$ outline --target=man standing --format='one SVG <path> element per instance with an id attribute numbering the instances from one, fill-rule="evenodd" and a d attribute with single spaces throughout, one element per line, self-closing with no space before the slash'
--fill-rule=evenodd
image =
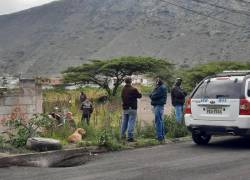
<path id="1" fill-rule="evenodd" d="M 159 142 L 163 142 L 164 140 L 165 133 L 164 126 L 164 105 L 166 104 L 167 96 L 167 88 L 164 84 L 162 80 L 159 78 L 157 78 L 156 82 L 156 86 L 152 93 L 150 94 L 151 104 L 152 105 L 154 109 L 155 121 L 155 126 L 156 130 L 157 138 Z"/>
<path id="2" fill-rule="evenodd" d="M 185 98 L 187 94 L 181 87 L 182 79 L 177 77 L 176 82 L 174 86 L 171 91 L 171 94 L 172 104 L 175 108 L 176 121 L 179 123 L 181 123 L 183 119 L 183 107 L 185 102 Z"/>
<path id="3" fill-rule="evenodd" d="M 87 98 L 86 94 L 83 92 L 80 93 L 79 101 L 80 99 L 80 103 L 83 103 Z"/>
<path id="4" fill-rule="evenodd" d="M 83 101 L 81 105 L 82 115 L 81 120 L 83 124 L 85 121 L 88 126 L 89 124 L 91 115 L 93 111 L 93 106 L 90 100 L 86 98 L 85 101 Z"/>
<path id="5" fill-rule="evenodd" d="M 139 91 L 130 84 L 132 84 L 132 80 L 130 77 L 126 77 L 125 80 L 126 85 L 123 87 L 121 95 L 123 104 L 123 113 L 121 130 L 121 134 L 122 138 L 126 138 L 126 132 L 128 128 L 128 139 L 126 139 L 130 142 L 133 142 L 134 140 L 134 129 L 137 113 L 137 99 L 142 97 L 141 93 L 137 92 Z"/>

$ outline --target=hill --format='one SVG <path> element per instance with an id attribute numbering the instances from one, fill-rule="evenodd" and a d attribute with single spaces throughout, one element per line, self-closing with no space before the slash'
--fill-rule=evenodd
<path id="1" fill-rule="evenodd" d="M 212 60 L 239 60 L 246 61 L 250 59 L 250 3 L 244 0 L 214 0 L 210 1 L 200 0 L 176 0 L 178 1 L 164 0 L 62 0 L 13 14 L 0 16 L 0 70 L 1 74 L 5 73 L 12 74 L 24 73 L 41 74 L 57 74 L 67 67 L 80 64 L 89 59 L 94 58 L 106 58 L 118 56 L 131 55 L 153 56 L 166 58 L 178 65 L 187 66 Z"/>

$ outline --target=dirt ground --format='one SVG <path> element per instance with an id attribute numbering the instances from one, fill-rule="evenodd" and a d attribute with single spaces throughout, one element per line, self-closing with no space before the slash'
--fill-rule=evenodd
<path id="1" fill-rule="evenodd" d="M 137 110 L 138 116 L 138 120 L 142 122 L 142 125 L 146 123 L 149 124 L 153 123 L 154 117 L 152 110 L 152 106 L 151 106 L 149 97 L 145 96 L 142 97 L 142 98 L 138 100 L 138 112 Z M 173 110 L 173 108 L 171 104 L 171 100 L 170 93 L 167 98 L 167 104 L 165 105 L 165 109 L 164 113 L 167 114 L 171 114 L 171 113 Z"/>

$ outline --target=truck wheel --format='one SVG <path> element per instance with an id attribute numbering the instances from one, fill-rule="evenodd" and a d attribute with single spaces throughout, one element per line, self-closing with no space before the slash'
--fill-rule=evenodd
<path id="1" fill-rule="evenodd" d="M 208 135 L 204 133 L 197 133 L 199 134 L 195 133 L 192 133 L 192 138 L 194 142 L 198 145 L 204 145 L 208 144 L 211 138 L 211 135 Z"/>

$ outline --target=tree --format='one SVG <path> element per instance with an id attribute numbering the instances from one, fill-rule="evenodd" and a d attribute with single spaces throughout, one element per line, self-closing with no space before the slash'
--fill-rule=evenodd
<path id="1" fill-rule="evenodd" d="M 178 74 L 183 80 L 183 84 L 184 88 L 190 92 L 196 85 L 198 83 L 203 79 L 208 76 L 211 76 L 224 71 L 225 70 L 249 70 L 250 68 L 250 63 L 246 63 L 234 61 L 213 61 L 215 62 L 211 62 L 204 64 L 198 65 L 192 68 L 184 69 L 180 69 Z"/>
<path id="2" fill-rule="evenodd" d="M 76 67 L 71 67 L 67 69 L 67 70 L 63 72 L 65 82 L 83 83 L 90 82 L 98 85 L 102 88 L 105 89 L 109 96 L 115 96 L 117 92 L 118 88 L 122 83 L 126 76 L 130 76 L 134 74 L 145 74 L 152 73 L 156 76 L 158 72 L 165 70 L 169 72 L 173 65 L 165 60 L 151 57 L 141 57 L 125 56 L 127 57 L 122 57 L 105 60 L 92 60 L 89 62 Z M 109 87 L 109 83 L 112 78 L 114 78 L 114 88 Z"/>

